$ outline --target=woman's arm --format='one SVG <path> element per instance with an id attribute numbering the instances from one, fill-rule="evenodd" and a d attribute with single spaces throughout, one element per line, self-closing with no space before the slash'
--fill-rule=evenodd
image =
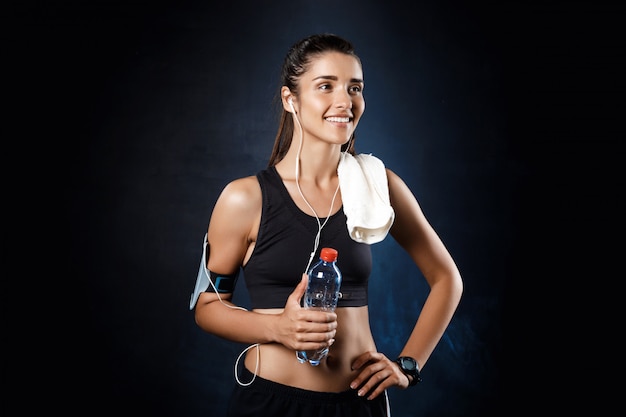
<path id="1" fill-rule="evenodd" d="M 408 341 L 398 356 L 408 356 L 414 358 L 421 370 L 429 358 L 450 322 L 459 303 L 463 289 L 462 279 L 457 267 L 451 256 L 438 236 L 425 217 L 414 195 L 399 176 L 387 169 L 390 198 L 396 216 L 390 232 L 394 238 L 407 252 L 421 271 L 430 287 L 430 291 Z M 371 351 L 362 353 L 352 364 L 352 368 L 361 370 L 350 386 L 359 389 L 358 395 L 367 395 L 369 399 L 374 398 L 391 386 L 408 387 L 408 377 L 403 374 L 392 358 L 388 358 L 380 352 Z"/>
<path id="2" fill-rule="evenodd" d="M 400 177 L 388 168 L 387 172 L 390 192 L 390 200 L 396 214 L 395 220 L 390 232 L 394 238 L 406 251 L 420 270 L 430 286 L 430 291 L 413 330 L 400 356 L 410 356 L 416 359 L 420 368 L 423 368 L 449 324 L 461 298 L 463 287 L 461 275 L 452 257 L 441 240 L 424 215 L 419 204 L 409 188 Z"/>
<path id="3" fill-rule="evenodd" d="M 243 343 L 264 343 L 277 342 L 296 350 L 312 350 L 328 346 L 328 340 L 333 337 L 336 326 L 336 314 L 302 309 L 299 302 L 306 288 L 306 274 L 303 278 L 288 299 L 284 308 L 280 313 L 270 314 L 249 311 L 232 303 L 232 293 L 221 293 L 207 292 L 201 293 L 195 308 L 195 319 L 198 326 L 207 332 L 232 341 Z M 245 262 L 253 250 L 261 214 L 262 198 L 260 187 L 255 177 L 247 177 L 233 181 L 227 185 L 220 195 L 215 205 L 208 228 L 209 255 L 207 269 L 219 274 L 230 274 L 237 271 Z"/>

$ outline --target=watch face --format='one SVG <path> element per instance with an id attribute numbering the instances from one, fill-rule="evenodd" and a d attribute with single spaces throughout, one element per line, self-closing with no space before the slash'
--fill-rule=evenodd
<path id="1" fill-rule="evenodd" d="M 415 361 L 411 358 L 407 357 L 402 357 L 404 358 L 401 358 L 401 367 L 408 371 L 412 371 L 416 370 L 416 365 Z"/>

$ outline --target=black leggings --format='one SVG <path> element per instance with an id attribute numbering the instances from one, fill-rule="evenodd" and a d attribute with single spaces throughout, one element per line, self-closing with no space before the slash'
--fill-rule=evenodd
<path id="1" fill-rule="evenodd" d="M 229 403 L 227 417 L 371 417 L 392 417 L 387 412 L 387 397 L 385 393 L 372 400 L 357 396 L 357 390 L 349 390 L 339 393 L 321 392 L 311 391 L 284 385 L 256 376 L 254 382 L 248 386 L 241 386 L 236 381 Z M 249 381 L 253 378 L 253 374 L 244 367 L 240 380 Z"/>

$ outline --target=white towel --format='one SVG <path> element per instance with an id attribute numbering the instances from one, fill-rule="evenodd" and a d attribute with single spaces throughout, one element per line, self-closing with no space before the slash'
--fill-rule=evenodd
<path id="1" fill-rule="evenodd" d="M 359 154 L 354 156 L 344 151 L 338 167 L 338 174 L 343 203 L 343 210 L 347 217 L 347 228 L 352 239 L 358 242 L 370 244 L 382 241 L 386 236 L 394 221 L 395 213 L 390 203 L 387 179 L 385 167 L 381 160 L 370 154 Z"/>

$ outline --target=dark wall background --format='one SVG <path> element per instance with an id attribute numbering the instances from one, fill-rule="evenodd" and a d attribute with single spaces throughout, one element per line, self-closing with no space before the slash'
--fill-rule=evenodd
<path id="1" fill-rule="evenodd" d="M 200 258 L 202 241 L 215 199 L 228 180 L 254 173 L 266 165 L 276 128 L 274 99 L 282 56 L 294 41 L 313 32 L 331 31 L 353 40 L 364 64 L 367 110 L 359 126 L 357 150 L 377 155 L 405 179 L 458 263 L 465 280 L 465 293 L 456 315 L 423 372 L 424 382 L 414 389 L 390 392 L 394 416 L 479 416 L 532 406 L 526 399 L 539 397 L 555 380 L 543 378 L 530 386 L 526 369 L 535 367 L 538 347 L 559 334 L 554 328 L 534 336 L 548 318 L 540 313 L 552 303 L 546 292 L 566 278 L 552 273 L 577 257 L 575 249 L 562 256 L 552 253 L 557 238 L 568 249 L 571 220 L 582 218 L 568 210 L 600 195 L 590 186 L 577 196 L 582 159 L 612 175 L 613 165 L 600 163 L 611 156 L 617 129 L 608 126 L 617 113 L 607 99 L 616 98 L 609 82 L 618 72 L 613 66 L 624 51 L 616 41 L 616 21 L 623 7 L 581 3 L 527 5 L 522 2 L 463 2 L 283 1 L 177 2 L 136 0 L 21 4 L 3 21 L 15 29 L 7 39 L 15 46 L 20 103 L 30 121 L 22 125 L 26 137 L 40 140 L 38 158 L 47 171 L 37 179 L 43 192 L 54 193 L 47 206 L 52 218 L 44 233 L 58 237 L 44 252 L 54 253 L 63 278 L 54 288 L 60 297 L 51 301 L 59 317 L 45 337 L 60 341 L 46 363 L 55 373 L 44 373 L 47 389 L 64 393 L 53 400 L 60 410 L 73 409 L 85 398 L 92 410 L 154 416 L 222 416 L 233 383 L 233 364 L 244 347 L 201 332 L 188 308 Z M 413 325 L 427 291 L 418 271 L 391 238 L 374 246 L 375 265 L 371 282 L 371 323 L 380 350 L 392 358 L 398 353 Z M 235 300 L 247 307 L 246 288 L 238 284 Z M 594 154 L 587 146 L 591 130 L 602 154 Z M 601 29 L 592 38 L 582 21 Z M 60 375 L 70 380 L 59 386 Z"/>

